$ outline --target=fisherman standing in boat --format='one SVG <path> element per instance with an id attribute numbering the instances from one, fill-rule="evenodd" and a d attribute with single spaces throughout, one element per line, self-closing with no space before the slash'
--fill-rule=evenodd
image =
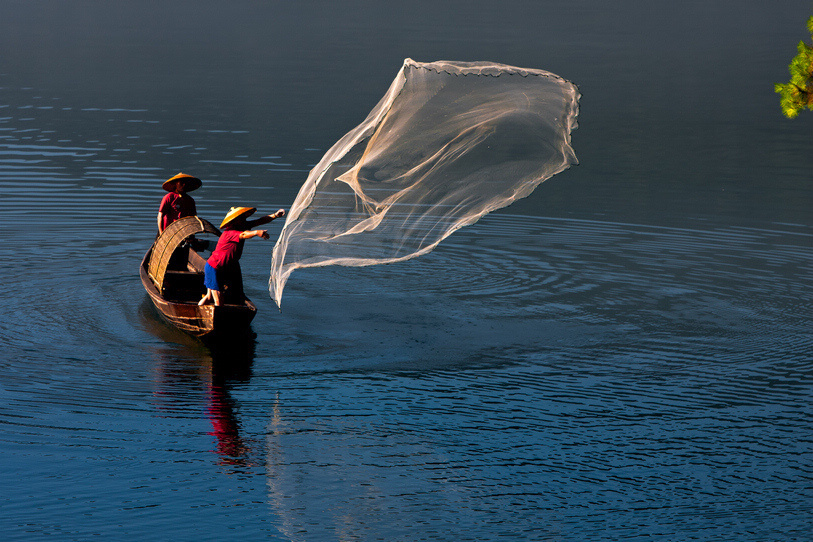
<path id="1" fill-rule="evenodd" d="M 165 195 L 160 204 L 157 219 L 159 234 L 170 224 L 180 218 L 197 215 L 195 201 L 188 193 L 201 187 L 202 181 L 196 177 L 182 173 L 178 174 L 164 182 L 162 186 L 169 193 Z"/>
<path id="2" fill-rule="evenodd" d="M 213 301 L 216 306 L 221 305 L 222 297 L 228 290 L 228 297 L 235 303 L 241 302 L 243 298 L 242 275 L 239 263 L 245 240 L 254 237 L 269 239 L 269 233 L 265 230 L 251 230 L 253 227 L 268 223 L 277 218 L 285 216 L 285 210 L 279 209 L 276 213 L 252 220 L 246 219 L 257 210 L 252 207 L 232 207 L 223 220 L 219 228 L 223 230 L 216 247 L 208 259 L 204 269 L 204 284 L 207 289 L 206 295 L 200 300 L 199 305 L 204 305 Z"/>

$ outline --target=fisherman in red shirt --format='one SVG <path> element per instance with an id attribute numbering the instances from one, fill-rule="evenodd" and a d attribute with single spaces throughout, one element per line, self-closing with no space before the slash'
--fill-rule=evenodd
<path id="1" fill-rule="evenodd" d="M 201 180 L 195 177 L 183 173 L 179 173 L 163 183 L 163 187 L 168 193 L 162 200 L 160 205 L 157 219 L 159 233 L 163 232 L 166 227 L 174 221 L 187 216 L 196 216 L 196 206 L 193 198 L 187 193 L 199 188 L 202 184 Z"/>
<path id="2" fill-rule="evenodd" d="M 207 292 L 198 305 L 203 305 L 213 300 L 216 306 L 221 305 L 221 297 L 227 287 L 230 297 L 239 303 L 243 296 L 241 269 L 239 263 L 245 239 L 256 237 L 269 238 L 268 232 L 264 230 L 250 231 L 253 227 L 268 223 L 277 218 L 285 216 L 285 211 L 281 208 L 275 213 L 250 221 L 246 218 L 255 212 L 257 208 L 249 207 L 232 207 L 220 225 L 222 232 L 216 247 L 210 256 L 204 268 L 204 284 L 207 288 Z"/>

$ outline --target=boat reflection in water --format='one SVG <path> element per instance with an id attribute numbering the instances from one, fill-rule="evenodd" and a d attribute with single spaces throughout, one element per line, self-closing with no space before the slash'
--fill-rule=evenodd
<path id="1" fill-rule="evenodd" d="M 239 344 L 219 343 L 210 344 L 212 360 L 210 379 L 206 382 L 209 402 L 208 416 L 212 426 L 212 434 L 216 439 L 216 451 L 220 458 L 220 465 L 249 466 L 253 464 L 251 457 L 252 449 L 241 436 L 241 428 L 236 412 L 236 406 L 231 394 L 231 389 L 234 382 L 246 382 L 250 379 L 256 341 L 256 335 L 250 332 Z"/>
<path id="2" fill-rule="evenodd" d="M 221 465 L 240 466 L 250 466 L 257 462 L 251 459 L 252 448 L 241 435 L 241 425 L 237 415 L 238 407 L 232 396 L 234 385 L 250 381 L 256 346 L 256 335 L 250 331 L 242 334 L 239 341 L 228 341 L 209 338 L 204 342 L 189 335 L 159 319 L 149 302 L 145 300 L 140 309 L 144 327 L 167 346 L 155 349 L 154 353 L 159 362 L 156 367 L 154 400 L 158 409 L 170 417 L 179 416 L 187 417 L 187 410 L 204 411 L 213 429 L 207 433 L 215 438 L 215 451 Z M 205 406 L 201 409 L 201 401 L 205 401 Z"/>

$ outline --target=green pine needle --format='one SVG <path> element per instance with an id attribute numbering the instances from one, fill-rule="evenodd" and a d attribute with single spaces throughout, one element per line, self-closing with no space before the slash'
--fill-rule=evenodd
<path id="1" fill-rule="evenodd" d="M 780 106 L 785 116 L 789 118 L 795 118 L 801 110 L 806 108 L 813 111 L 813 47 L 802 41 L 797 45 L 797 55 L 791 61 L 789 66 L 790 78 L 790 83 L 775 85 L 775 92 L 780 94 Z M 813 40 L 813 16 L 807 20 L 807 26 Z"/>

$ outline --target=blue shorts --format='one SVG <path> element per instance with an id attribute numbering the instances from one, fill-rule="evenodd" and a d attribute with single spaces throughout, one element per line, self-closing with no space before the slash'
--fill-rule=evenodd
<path id="1" fill-rule="evenodd" d="M 217 270 L 210 266 L 207 261 L 204 268 L 204 286 L 209 289 L 217 291 L 221 291 L 221 287 L 219 281 L 218 282 Z"/>

